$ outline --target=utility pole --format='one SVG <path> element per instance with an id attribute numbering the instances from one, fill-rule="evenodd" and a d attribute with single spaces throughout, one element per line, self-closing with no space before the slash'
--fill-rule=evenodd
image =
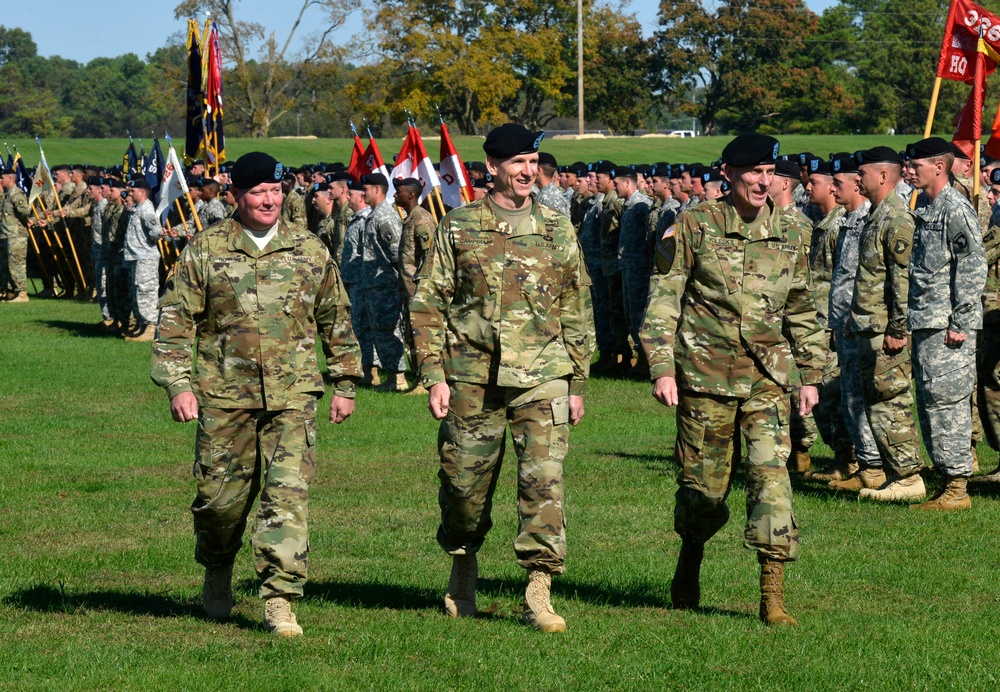
<path id="1" fill-rule="evenodd" d="M 583 0 L 577 0 L 577 19 L 578 29 L 577 33 L 578 45 L 578 116 L 579 135 L 584 135 L 584 91 L 583 68 Z"/>

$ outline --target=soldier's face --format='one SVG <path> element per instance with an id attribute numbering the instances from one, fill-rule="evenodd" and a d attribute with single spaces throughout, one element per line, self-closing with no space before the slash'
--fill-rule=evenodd
<path id="1" fill-rule="evenodd" d="M 597 176 L 597 186 L 599 191 L 606 194 L 610 192 L 614 187 L 614 182 L 610 175 L 603 173 L 599 173 Z"/>
<path id="2" fill-rule="evenodd" d="M 103 197 L 103 195 L 101 187 L 97 185 L 88 185 L 88 192 L 92 198 L 96 201 L 100 201 Z"/>
<path id="3" fill-rule="evenodd" d="M 757 209 L 762 208 L 767 202 L 768 190 L 774 175 L 775 166 L 771 164 L 764 164 L 752 167 L 743 167 L 739 168 L 724 166 L 723 171 L 732 186 L 732 194 L 735 202 L 744 204 Z"/>
<path id="4" fill-rule="evenodd" d="M 680 190 L 687 194 L 692 194 L 692 180 L 691 176 L 689 172 L 683 172 L 680 181 Z"/>
<path id="5" fill-rule="evenodd" d="M 333 201 L 328 191 L 318 191 L 313 194 L 312 202 L 313 206 L 324 215 L 328 214 L 332 211 Z"/>
<path id="6" fill-rule="evenodd" d="M 912 184 L 919 189 L 924 189 L 928 187 L 939 177 L 945 174 L 945 164 L 943 160 L 938 158 L 911 159 L 911 164 L 913 179 Z"/>
<path id="7" fill-rule="evenodd" d="M 537 153 L 520 154 L 501 160 L 487 157 L 487 167 L 494 180 L 494 190 L 499 194 L 522 199 L 528 197 L 537 177 L 538 167 L 538 157 Z"/>
<path id="8" fill-rule="evenodd" d="M 991 185 L 988 190 L 987 195 L 989 203 L 991 207 L 996 204 L 999 199 L 1000 201 L 1000 185 Z"/>
<path id="9" fill-rule="evenodd" d="M 281 212 L 283 197 L 280 181 L 260 184 L 248 190 L 236 190 L 235 197 L 240 221 L 250 229 L 262 231 L 270 228 L 277 222 Z"/>
<path id="10" fill-rule="evenodd" d="M 832 178 L 828 176 L 815 174 L 809 175 L 809 182 L 806 189 L 809 194 L 810 201 L 816 204 L 821 204 L 825 203 L 833 192 L 832 185 Z"/>
<path id="11" fill-rule="evenodd" d="M 564 173 L 563 176 L 564 181 L 563 188 L 571 188 L 576 190 L 578 185 L 578 176 L 573 173 Z"/>
<path id="12" fill-rule="evenodd" d="M 700 177 L 691 177 L 691 194 L 697 196 L 701 196 L 704 194 L 704 190 L 703 183 Z"/>
<path id="13" fill-rule="evenodd" d="M 860 192 L 858 184 L 858 175 L 853 173 L 840 173 L 833 176 L 833 192 L 835 201 L 839 204 L 844 205 L 848 204 L 853 201 Z"/>
<path id="14" fill-rule="evenodd" d="M 352 211 L 357 212 L 367 206 L 365 199 L 365 194 L 364 190 L 349 190 L 349 203 Z"/>
<path id="15" fill-rule="evenodd" d="M 683 194 L 680 178 L 671 178 L 669 181 L 669 185 L 671 192 L 674 196 L 679 196 Z"/>
<path id="16" fill-rule="evenodd" d="M 5 191 L 10 189 L 14 186 L 15 182 L 15 176 L 13 173 L 9 174 L 4 173 L 0 179 L 0 186 Z"/>
<path id="17" fill-rule="evenodd" d="M 134 204 L 141 204 L 148 198 L 148 194 L 146 190 L 142 188 L 133 188 L 131 192 L 131 196 Z"/>

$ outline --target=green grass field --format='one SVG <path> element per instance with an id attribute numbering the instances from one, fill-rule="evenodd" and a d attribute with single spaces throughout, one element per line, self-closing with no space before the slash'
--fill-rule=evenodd
<path id="1" fill-rule="evenodd" d="M 264 631 L 248 549 L 242 550 L 236 565 L 237 607 L 229 624 L 205 621 L 200 611 L 201 568 L 194 562 L 190 515 L 194 427 L 171 423 L 166 398 L 149 380 L 149 346 L 98 335 L 96 305 L 33 299 L 28 305 L 0 305 L 0 523 L 7 558 L 0 570 L 0 689 L 420 689 L 497 690 L 570 689 L 885 689 L 996 689 L 1000 675 L 993 659 L 999 628 L 997 574 L 1000 567 L 1000 495 L 977 494 L 971 512 L 921 515 L 902 506 L 875 506 L 796 480 L 795 507 L 803 538 L 802 558 L 789 569 L 785 593 L 799 628 L 770 630 L 757 621 L 757 561 L 741 544 L 744 491 L 738 477 L 729 502 L 734 518 L 707 546 L 699 613 L 669 610 L 669 586 L 679 541 L 673 531 L 673 415 L 652 401 L 647 383 L 594 379 L 588 389 L 586 419 L 573 433 L 566 468 L 569 550 L 568 573 L 554 582 L 554 606 L 569 621 L 566 635 L 541 635 L 521 625 L 514 611 L 522 602 L 524 575 L 513 559 L 514 479 L 509 453 L 496 501 L 494 529 L 481 554 L 480 608 L 493 614 L 476 620 L 452 621 L 439 610 L 450 564 L 436 544 L 436 429 L 422 397 L 360 391 L 356 415 L 341 427 L 320 423 L 318 472 L 311 498 L 311 580 L 297 612 L 306 636 L 279 641 Z M 994 468 L 996 453 L 980 449 L 984 472 Z M 825 464 L 831 451 L 821 446 L 813 452 Z"/>
<path id="2" fill-rule="evenodd" d="M 617 138 L 580 140 L 546 139 L 541 150 L 551 152 L 560 163 L 609 159 L 617 163 L 693 162 L 698 160 L 706 164 L 717 158 L 731 137 L 665 138 L 661 137 L 643 138 L 624 137 Z M 348 163 L 353 145 L 352 139 L 268 139 L 230 138 L 227 142 L 228 161 L 250 151 L 263 149 L 291 167 L 319 161 Z M 128 142 L 123 138 L 112 140 L 90 139 L 51 139 L 43 141 L 47 161 L 52 165 L 59 163 L 91 163 L 97 165 L 120 164 Z M 784 153 L 807 151 L 824 157 L 832 152 L 849 151 L 881 145 L 902 149 L 909 143 L 921 139 L 916 136 L 837 136 L 790 135 L 779 137 Z M 485 159 L 482 149 L 483 138 L 455 136 L 454 141 L 464 161 Z M 27 164 L 34 167 L 38 160 L 37 145 L 27 138 L 5 137 L 1 141 L 18 146 Z M 386 138 L 378 140 L 381 155 L 391 164 L 392 156 L 398 152 L 403 141 Z M 426 147 L 432 160 L 438 161 L 439 145 L 437 140 L 426 140 Z M 179 155 L 183 153 L 183 140 L 179 139 L 174 142 Z M 422 130 L 423 137 L 436 135 L 438 130 Z"/>

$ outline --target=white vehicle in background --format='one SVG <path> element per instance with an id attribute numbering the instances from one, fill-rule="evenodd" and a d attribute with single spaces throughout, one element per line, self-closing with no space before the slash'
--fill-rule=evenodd
<path id="1" fill-rule="evenodd" d="M 695 131 L 691 130 L 674 130 L 667 134 L 668 137 L 672 137 L 689 138 L 697 136 Z"/>

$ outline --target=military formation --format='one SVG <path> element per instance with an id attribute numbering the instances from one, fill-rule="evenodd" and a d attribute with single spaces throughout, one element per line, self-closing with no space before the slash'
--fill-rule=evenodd
<path id="1" fill-rule="evenodd" d="M 567 629 L 551 600 L 551 582 L 566 569 L 563 463 L 569 449 L 569 428 L 584 418 L 584 390 L 590 375 L 649 379 L 656 401 L 676 409 L 675 461 L 679 467 L 674 526 L 682 541 L 670 590 L 674 608 L 699 608 L 704 544 L 729 521 L 727 497 L 739 469 L 748 488 L 743 540 L 760 564 L 760 620 L 770 625 L 796 624 L 784 601 L 784 569 L 800 555 L 800 535 L 792 503 L 792 476 L 867 500 L 944 511 L 970 508 L 969 482 L 1000 482 L 1000 470 L 976 477 L 978 440 L 1000 448 L 1000 341 L 987 326 L 1000 322 L 1000 206 L 1000 166 L 984 156 L 980 208 L 975 208 L 971 161 L 943 138 L 925 138 L 900 152 L 883 146 L 822 156 L 783 153 L 776 138 L 751 133 L 733 139 L 714 163 L 617 164 L 603 160 L 562 165 L 540 148 L 545 134 L 508 124 L 492 130 L 483 145 L 486 161 L 467 164 L 473 198 L 439 218 L 417 178 L 353 177 L 341 163 L 288 168 L 261 152 L 246 155 L 215 178 L 198 181 L 199 199 L 158 218 L 144 179 L 120 180 L 115 169 L 53 168 L 60 200 L 30 209 L 12 171 L 4 171 L 0 247 L 6 300 L 25 302 L 27 241 L 63 225 L 84 257 L 104 325 L 153 344 L 153 380 L 167 391 L 174 420 L 196 421 L 195 559 L 204 566 L 203 603 L 209 617 L 227 619 L 233 607 L 232 570 L 256 495 L 261 495 L 250 540 L 268 629 L 281 636 L 303 633 L 292 609 L 307 580 L 307 490 L 315 468 L 316 401 L 325 391 L 314 344 L 319 341 L 335 391 L 330 417 L 337 424 L 353 414 L 356 385 L 425 394 L 439 427 L 439 545 L 452 561 L 443 607 L 452 618 L 477 615 L 478 552 L 492 527 L 492 504 L 509 427 L 517 458 L 519 527 L 513 552 L 527 575 L 523 618 L 541 632 Z M 80 293 L 85 282 L 57 252 L 35 251 L 47 295 Z M 810 450 L 820 439 L 835 452 L 830 465 L 813 469 Z M 930 498 L 924 477 L 939 481 Z M 934 469 L 923 466 L 921 441 Z M 164 272 L 171 249 L 177 261 Z"/>

